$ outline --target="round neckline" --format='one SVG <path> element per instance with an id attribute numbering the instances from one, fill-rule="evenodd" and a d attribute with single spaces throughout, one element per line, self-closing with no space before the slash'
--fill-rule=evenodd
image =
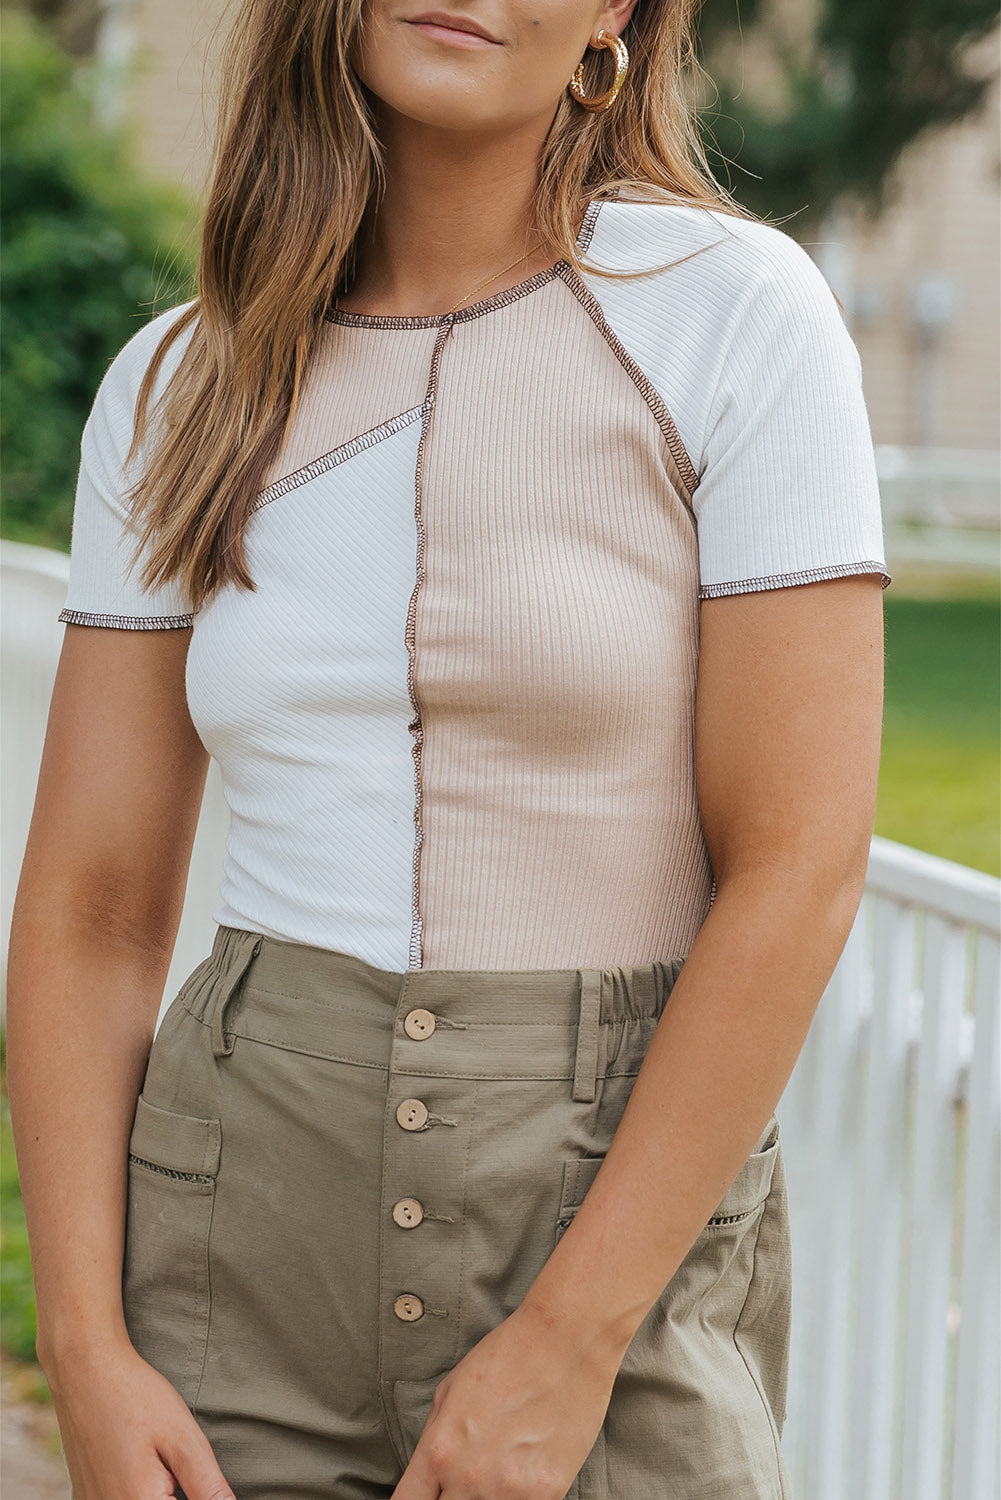
<path id="1" fill-rule="evenodd" d="M 553 265 L 535 273 L 520 283 L 456 311 L 448 313 L 410 316 L 369 314 L 336 308 L 328 309 L 324 314 L 324 320 L 339 325 L 402 330 L 436 327 L 446 324 L 469 321 L 526 296 L 560 275 L 571 263 L 563 258 Z M 592 198 L 588 202 L 575 243 L 576 251 L 583 256 L 589 247 L 601 206 L 607 199 Z"/>

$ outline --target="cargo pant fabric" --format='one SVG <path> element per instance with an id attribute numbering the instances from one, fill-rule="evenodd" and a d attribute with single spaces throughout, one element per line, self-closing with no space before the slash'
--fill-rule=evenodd
<path id="1" fill-rule="evenodd" d="M 422 1433 L 436 1385 L 470 1348 L 517 1307 L 583 1200 L 615 1132 L 682 958 L 626 968 L 528 971 L 382 970 L 350 955 L 220 926 L 209 955 L 189 975 L 156 1031 L 130 1135 L 123 1297 L 127 1328 L 137 1351 L 174 1384 L 198 1421 L 239 1500 L 389 1500 Z M 573 1500 L 791 1500 L 780 1440 L 785 1413 L 790 1315 L 790 1237 L 778 1120 L 773 1115 L 751 1155 L 639 1328 L 620 1366 L 602 1428 L 567 1497 Z"/>

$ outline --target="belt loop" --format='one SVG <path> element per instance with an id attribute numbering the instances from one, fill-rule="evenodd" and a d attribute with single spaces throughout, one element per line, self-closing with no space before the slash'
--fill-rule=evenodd
<path id="1" fill-rule="evenodd" d="M 222 988 L 213 1003 L 211 1024 L 212 1048 L 214 1056 L 229 1055 L 233 1049 L 236 1035 L 231 1035 L 227 1041 L 223 1035 L 223 1021 L 225 1009 L 234 995 L 250 964 L 260 949 L 263 939 L 262 934 L 241 934 L 236 946 L 236 956 L 231 966 L 227 968 L 221 981 Z"/>
<path id="2" fill-rule="evenodd" d="M 654 986 L 654 1017 L 659 1018 L 663 1011 L 666 1000 L 667 989 L 668 991 L 666 965 L 662 960 L 654 960 L 652 967 Z"/>
<path id="3" fill-rule="evenodd" d="M 600 1004 L 604 971 L 597 969 L 578 969 L 580 1001 L 574 1079 L 572 1097 L 574 1101 L 593 1102 L 596 1097 L 599 1043 Z"/>

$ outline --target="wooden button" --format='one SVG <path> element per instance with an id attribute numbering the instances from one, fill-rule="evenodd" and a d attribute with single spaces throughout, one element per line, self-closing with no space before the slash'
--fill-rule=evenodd
<path id="1" fill-rule="evenodd" d="M 394 1220 L 399 1226 L 409 1229 L 416 1226 L 421 1222 L 424 1216 L 423 1207 L 417 1199 L 409 1197 L 400 1200 L 395 1204 L 392 1211 Z"/>
<path id="2" fill-rule="evenodd" d="M 422 1129 L 429 1116 L 428 1108 L 420 1099 L 404 1099 L 398 1106 L 396 1112 L 397 1121 L 403 1129 L 413 1131 Z"/>
<path id="3" fill-rule="evenodd" d="M 422 1008 L 416 1008 L 408 1013 L 404 1020 L 404 1030 L 409 1037 L 420 1040 L 426 1039 L 435 1031 L 436 1018 L 429 1010 Z"/>
<path id="4" fill-rule="evenodd" d="M 394 1306 L 394 1311 L 397 1317 L 404 1321 L 416 1321 L 424 1314 L 424 1305 L 421 1299 L 414 1294 L 402 1294 L 395 1299 Z"/>

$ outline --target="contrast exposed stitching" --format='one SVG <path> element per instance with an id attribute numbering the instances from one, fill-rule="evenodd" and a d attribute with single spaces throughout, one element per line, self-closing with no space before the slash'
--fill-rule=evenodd
<path id="1" fill-rule="evenodd" d="M 422 409 L 422 425 L 416 461 L 414 511 L 417 535 L 415 581 L 408 607 L 405 629 L 405 641 L 408 659 L 407 670 L 407 685 L 413 713 L 407 728 L 413 736 L 412 753 L 414 765 L 415 787 L 414 815 L 415 835 L 412 868 L 412 922 L 407 965 L 420 968 L 422 961 L 422 919 L 420 909 L 420 863 L 423 838 L 422 813 L 422 757 L 424 733 L 415 687 L 416 635 L 416 615 L 417 601 L 424 575 L 425 540 L 423 522 L 423 472 L 427 435 L 436 400 L 440 361 L 444 344 L 452 329 L 453 321 L 450 317 L 441 327 L 434 344 L 425 399 Z"/>
<path id="2" fill-rule="evenodd" d="M 584 307 L 626 372 L 633 381 L 660 426 L 679 473 L 686 500 L 690 505 L 699 481 L 698 475 L 662 398 L 643 371 L 629 353 L 607 321 L 599 302 L 573 267 L 563 261 L 557 268 L 558 273 Z"/>
<path id="3" fill-rule="evenodd" d="M 864 560 L 857 562 L 826 565 L 821 567 L 774 575 L 701 585 L 699 591 L 699 598 L 710 598 L 738 593 L 771 589 L 829 578 L 865 573 L 880 573 L 882 580 L 882 589 L 886 588 L 891 582 L 891 575 L 886 571 L 882 562 L 874 560 Z"/>
<path id="4" fill-rule="evenodd" d="M 323 314 L 329 322 L 354 326 L 401 330 L 442 326 L 445 321 L 469 321 L 495 309 L 509 304 L 534 291 L 556 276 L 564 262 L 560 262 L 535 274 L 523 282 L 459 311 L 448 314 L 437 314 L 406 316 L 353 313 L 336 307 Z"/>
<path id="5" fill-rule="evenodd" d="M 170 1178 L 180 1180 L 204 1183 L 210 1183 L 214 1180 L 211 1174 L 182 1171 L 168 1168 L 160 1164 L 152 1162 L 129 1151 L 128 1156 L 129 1161 L 144 1168 Z"/>
<path id="6" fill-rule="evenodd" d="M 583 256 L 589 249 L 601 207 L 606 200 L 592 199 L 585 212 L 576 245 L 577 253 Z"/>
<path id="7" fill-rule="evenodd" d="M 423 404 L 406 411 L 353 438 L 277 481 L 259 493 L 249 510 L 251 514 L 273 500 L 308 482 L 410 425 L 424 414 Z"/>
<path id="8" fill-rule="evenodd" d="M 736 1214 L 725 1216 L 714 1216 L 706 1221 L 706 1227 L 718 1225 L 726 1225 L 743 1221 L 751 1217 L 762 1206 L 760 1203 L 749 1209 Z"/>
<path id="9" fill-rule="evenodd" d="M 126 629 L 183 628 L 193 626 L 194 613 L 166 616 L 128 616 L 97 613 L 65 608 L 60 611 L 57 618 L 59 622 Z"/>
<path id="10" fill-rule="evenodd" d="M 534 291 L 561 273 L 561 267 L 569 267 L 569 262 L 562 260 L 555 265 L 544 269 L 519 284 L 479 301 L 460 311 L 446 314 L 404 316 L 355 313 L 332 307 L 323 314 L 326 321 L 349 326 L 383 328 L 393 330 L 416 329 L 439 326 L 445 318 L 462 323 L 509 304 Z M 589 247 L 603 200 L 592 199 L 588 204 L 575 245 L 578 254 L 583 255 Z"/>

